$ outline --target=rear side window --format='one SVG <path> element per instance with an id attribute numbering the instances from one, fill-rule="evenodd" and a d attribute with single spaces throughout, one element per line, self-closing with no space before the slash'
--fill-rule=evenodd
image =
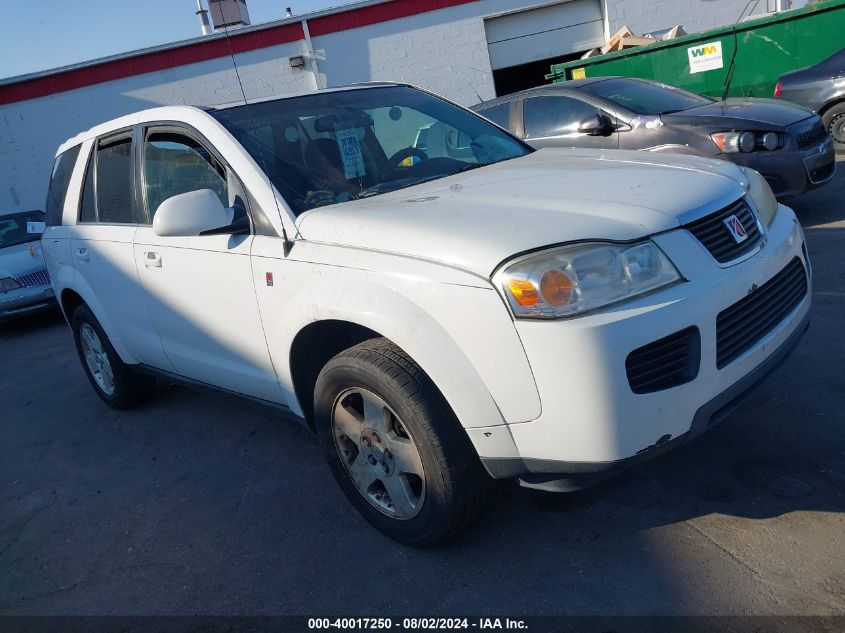
<path id="1" fill-rule="evenodd" d="M 46 222 L 48 226 L 58 226 L 62 224 L 62 216 L 70 180 L 80 151 L 80 146 L 75 146 L 59 155 L 55 161 L 48 191 L 46 206 Z"/>
<path id="2" fill-rule="evenodd" d="M 503 103 L 478 111 L 479 114 L 496 124 L 505 129 L 509 129 L 510 103 Z"/>
<path id="3" fill-rule="evenodd" d="M 568 97 L 548 96 L 525 99 L 523 103 L 523 110 L 525 133 L 526 138 L 539 138 L 576 133 L 581 121 L 590 116 L 600 113 L 599 109 L 589 104 Z"/>
<path id="4" fill-rule="evenodd" d="M 89 163 L 84 184 L 80 217 L 80 222 L 93 222 L 123 224 L 130 224 L 136 222 L 134 197 L 132 139 L 130 137 L 111 141 L 100 141 Z"/>

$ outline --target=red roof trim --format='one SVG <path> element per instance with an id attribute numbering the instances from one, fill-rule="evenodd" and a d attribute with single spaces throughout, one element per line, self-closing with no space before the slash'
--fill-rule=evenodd
<path id="1" fill-rule="evenodd" d="M 230 52 L 229 44 L 224 37 L 132 56 L 0 86 L 0 105 L 48 96 L 53 94 L 142 74 L 159 71 L 227 56 Z M 473 0 L 393 0 L 384 3 L 333 13 L 308 20 L 310 34 L 314 37 L 402 18 L 477 1 Z M 231 49 L 235 54 L 305 39 L 301 23 L 297 22 L 230 35 Z"/>
<path id="2" fill-rule="evenodd" d="M 478 0 L 394 0 L 390 2 L 340 12 L 318 17 L 308 21 L 310 34 L 314 37 L 411 16 L 469 3 Z"/>

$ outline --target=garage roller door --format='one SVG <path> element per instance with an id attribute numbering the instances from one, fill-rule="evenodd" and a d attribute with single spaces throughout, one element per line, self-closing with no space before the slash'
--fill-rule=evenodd
<path id="1" fill-rule="evenodd" d="M 572 0 L 565 2 L 486 19 L 485 26 L 491 63 L 494 70 L 583 51 L 603 44 L 603 21 L 599 0 Z"/>

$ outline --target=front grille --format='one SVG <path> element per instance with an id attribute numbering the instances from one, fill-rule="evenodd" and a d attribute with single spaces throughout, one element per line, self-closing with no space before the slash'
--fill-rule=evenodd
<path id="1" fill-rule="evenodd" d="M 754 214 L 744 198 L 735 202 L 721 210 L 684 226 L 695 237 L 702 243 L 718 262 L 723 263 L 731 261 L 753 250 L 758 244 L 762 237 Z M 731 216 L 735 216 L 739 220 L 747 234 L 747 238 L 738 244 L 725 223 Z"/>
<path id="2" fill-rule="evenodd" d="M 809 130 L 802 133 L 798 134 L 796 139 L 799 149 L 803 149 L 822 142 L 827 138 L 827 133 L 823 125 L 820 122 Z"/>
<path id="3" fill-rule="evenodd" d="M 717 319 L 717 368 L 721 369 L 739 357 L 777 327 L 801 302 L 808 292 L 808 285 L 804 267 L 799 258 L 796 257 L 774 277 L 741 300 L 718 314 Z"/>
<path id="4" fill-rule="evenodd" d="M 625 363 L 629 384 L 633 392 L 637 394 L 650 393 L 681 385 L 693 381 L 698 374 L 700 363 L 700 335 L 697 327 L 691 327 L 653 342 L 635 350 L 628 355 Z"/>
<path id="5" fill-rule="evenodd" d="M 48 285 L 50 284 L 50 277 L 46 268 L 15 278 L 16 280 L 21 287 L 34 287 Z"/>

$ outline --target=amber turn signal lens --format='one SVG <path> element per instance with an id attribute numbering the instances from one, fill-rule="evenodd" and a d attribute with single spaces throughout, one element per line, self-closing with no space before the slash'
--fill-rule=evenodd
<path id="1" fill-rule="evenodd" d="M 560 307 L 566 305 L 570 300 L 573 288 L 571 281 L 566 274 L 556 269 L 545 271 L 541 279 L 540 286 L 540 291 L 545 302 L 550 305 L 556 307 Z"/>
<path id="2" fill-rule="evenodd" d="M 514 298 L 520 306 L 529 307 L 536 305 L 538 298 L 537 290 L 531 282 L 524 280 L 518 280 L 512 279 L 507 282 L 510 291 Z"/>

